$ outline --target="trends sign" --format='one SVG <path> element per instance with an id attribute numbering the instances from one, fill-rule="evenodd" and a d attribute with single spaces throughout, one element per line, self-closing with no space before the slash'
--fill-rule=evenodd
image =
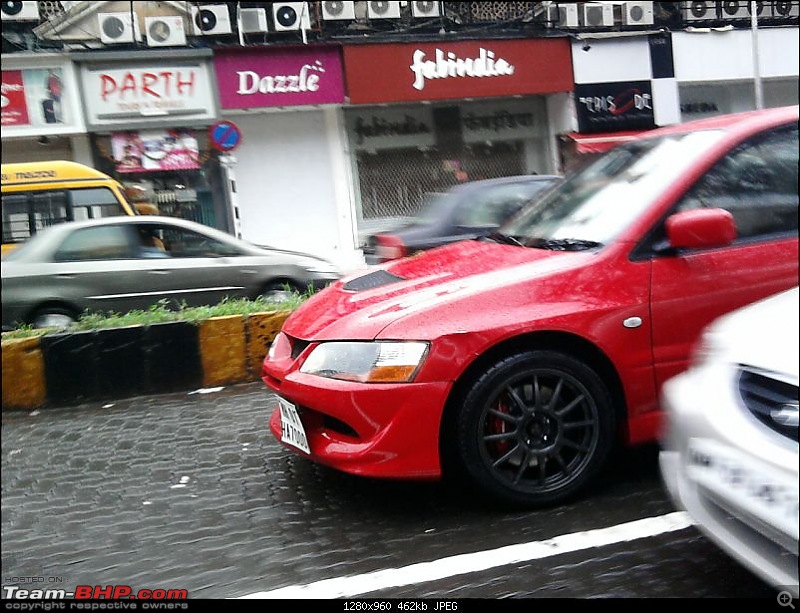
<path id="1" fill-rule="evenodd" d="M 635 82 L 625 82 L 582 84 L 575 84 L 575 100 L 579 129 L 581 133 L 639 130 L 649 129 L 655 127 L 651 81 L 637 81 Z"/>

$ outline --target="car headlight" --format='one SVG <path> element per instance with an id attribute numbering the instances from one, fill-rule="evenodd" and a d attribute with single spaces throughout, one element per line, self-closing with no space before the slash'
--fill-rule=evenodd
<path id="1" fill-rule="evenodd" d="M 368 383 L 403 383 L 412 381 L 423 361 L 428 349 L 428 344 L 424 342 L 410 342 L 382 341 L 380 342 L 331 342 L 323 343 L 314 348 L 299 370 L 304 373 L 335 379 Z"/>

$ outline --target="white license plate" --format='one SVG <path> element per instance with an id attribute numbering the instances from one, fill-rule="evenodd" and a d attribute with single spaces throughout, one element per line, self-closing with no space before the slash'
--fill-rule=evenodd
<path id="1" fill-rule="evenodd" d="M 279 401 L 281 418 L 281 441 L 285 443 L 301 450 L 310 455 L 310 447 L 309 447 L 306 434 L 295 405 L 279 397 Z"/>
<path id="2" fill-rule="evenodd" d="M 689 441 L 689 458 L 688 475 L 696 482 L 740 509 L 794 538 L 798 539 L 798 505 L 799 493 L 797 480 L 778 473 L 770 467 L 734 449 L 711 440 L 694 438 Z"/>

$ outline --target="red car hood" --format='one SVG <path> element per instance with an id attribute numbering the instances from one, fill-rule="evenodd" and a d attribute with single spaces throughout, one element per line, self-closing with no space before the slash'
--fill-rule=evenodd
<path id="1" fill-rule="evenodd" d="M 311 298 L 290 316 L 282 328 L 287 334 L 307 340 L 375 339 L 386 326 L 399 319 L 449 301 L 458 301 L 476 293 L 497 292 L 500 287 L 531 279 L 542 280 L 541 289 L 550 284 L 543 281 L 559 273 L 585 266 L 596 254 L 589 252 L 559 252 L 476 241 L 464 241 L 435 249 L 342 279 Z M 528 288 L 528 301 L 532 297 Z"/>

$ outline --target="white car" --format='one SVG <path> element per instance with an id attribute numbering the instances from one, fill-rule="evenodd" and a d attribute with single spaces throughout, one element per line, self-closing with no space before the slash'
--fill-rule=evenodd
<path id="1" fill-rule="evenodd" d="M 686 510 L 703 533 L 778 591 L 787 591 L 798 598 L 798 377 L 798 321 L 800 313 L 797 287 L 726 315 L 707 328 L 690 369 L 665 383 L 662 400 L 668 416 L 660 457 L 661 474 L 674 503 Z"/>

